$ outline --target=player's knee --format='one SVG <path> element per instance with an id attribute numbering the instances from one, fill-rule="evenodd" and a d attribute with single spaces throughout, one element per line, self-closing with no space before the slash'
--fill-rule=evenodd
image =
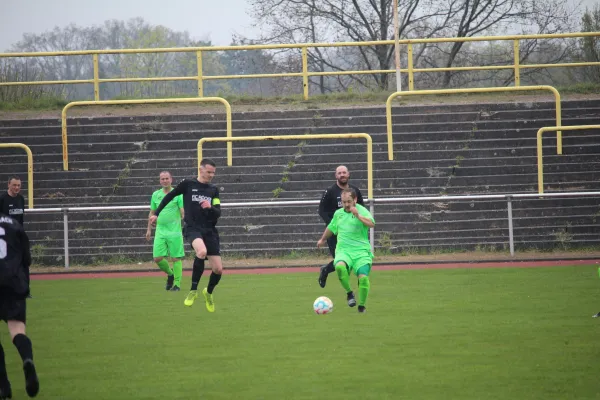
<path id="1" fill-rule="evenodd" d="M 359 287 L 364 288 L 369 288 L 370 286 L 370 281 L 368 276 L 366 275 L 361 275 L 363 276 L 359 276 L 358 283 L 359 283 Z"/>
<path id="2" fill-rule="evenodd" d="M 336 272 L 338 272 L 342 271 L 347 270 L 347 268 L 346 264 L 342 261 L 339 262 L 335 264 L 335 268 Z"/>
<path id="3" fill-rule="evenodd" d="M 165 258 L 163 257 L 156 257 L 155 259 L 154 257 L 154 262 L 157 263 L 163 260 Z"/>
<path id="4" fill-rule="evenodd" d="M 207 250 L 205 249 L 195 249 L 196 257 L 200 259 L 205 259 L 207 255 Z"/>

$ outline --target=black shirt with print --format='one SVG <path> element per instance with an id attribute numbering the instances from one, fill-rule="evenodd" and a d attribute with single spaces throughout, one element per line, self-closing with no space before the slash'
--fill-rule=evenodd
<path id="1" fill-rule="evenodd" d="M 212 184 L 202 183 L 195 179 L 184 179 L 170 192 L 165 196 L 155 212 L 157 217 L 164 207 L 178 195 L 183 195 L 184 211 L 184 221 L 186 226 L 198 229 L 211 229 L 215 227 L 221 214 L 219 192 L 217 187 Z M 203 209 L 200 204 L 205 199 L 211 204 L 211 208 Z"/>
<path id="2" fill-rule="evenodd" d="M 13 218 L 23 225 L 24 220 L 23 215 L 24 215 L 25 201 L 22 195 L 18 194 L 14 197 L 10 196 L 7 192 L 3 192 L 5 193 L 0 194 L 0 212 Z"/>
<path id="3" fill-rule="evenodd" d="M 337 210 L 343 207 L 341 198 L 341 194 L 344 189 L 340 188 L 336 183 L 325 191 L 319 205 L 319 214 L 327 226 L 331 221 L 334 214 Z M 357 203 L 364 206 L 364 203 L 362 195 L 359 189 L 355 186 L 349 184 L 348 186 L 356 191 L 357 199 Z"/>

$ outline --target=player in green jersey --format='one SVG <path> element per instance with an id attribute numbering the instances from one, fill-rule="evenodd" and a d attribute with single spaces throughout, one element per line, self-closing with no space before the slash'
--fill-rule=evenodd
<path id="1" fill-rule="evenodd" d="M 369 276 L 372 265 L 373 255 L 368 237 L 368 229 L 375 227 L 375 221 L 369 211 L 364 207 L 357 203 L 357 195 L 354 189 L 348 188 L 342 191 L 341 197 L 343 208 L 337 210 L 322 236 L 317 243 L 317 247 L 322 247 L 333 234 L 337 236 L 334 265 L 339 279 L 347 294 L 348 305 L 353 308 L 357 303 L 349 281 L 349 273 L 352 272 L 358 277 L 359 293 L 358 311 L 362 313 L 366 311 L 366 304 L 370 286 Z"/>
<path id="2" fill-rule="evenodd" d="M 184 208 L 182 196 L 178 196 L 164 208 L 157 221 L 155 237 L 153 247 L 153 254 L 154 260 L 160 268 L 168 275 L 166 287 L 166 290 L 176 291 L 180 290 L 182 274 L 182 260 L 185 255 L 181 221 L 184 216 Z M 159 178 L 162 188 L 156 191 L 152 194 L 150 207 L 151 209 L 149 217 L 153 216 L 155 212 L 162 200 L 172 189 L 172 177 L 169 171 L 162 171 Z M 149 221 L 145 239 L 149 241 L 151 237 L 152 225 Z M 170 267 L 167 258 L 170 257 L 173 262 L 173 268 Z"/>

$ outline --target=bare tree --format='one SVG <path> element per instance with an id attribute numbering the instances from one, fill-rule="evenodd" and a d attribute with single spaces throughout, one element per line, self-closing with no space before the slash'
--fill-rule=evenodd
<path id="1" fill-rule="evenodd" d="M 567 31 L 572 27 L 573 13 L 567 10 L 564 1 L 554 0 L 408 0 L 399 2 L 400 38 L 463 37 L 490 34 L 515 33 L 518 26 L 523 33 L 550 33 Z M 256 25 L 264 28 L 260 41 L 271 43 L 290 43 L 336 41 L 372 41 L 387 40 L 393 38 L 393 0 L 251 0 Z M 353 51 L 344 52 L 351 57 L 341 59 L 318 49 L 310 49 L 310 57 L 316 70 L 343 71 L 360 60 L 363 68 L 370 70 L 389 70 L 393 59 L 393 46 L 372 45 L 358 47 Z M 458 61 L 470 58 L 459 56 L 465 42 L 439 45 L 423 44 L 415 46 L 413 58 L 414 65 L 424 64 L 435 67 L 452 67 Z M 378 73 L 371 75 L 379 89 L 388 89 L 389 73 Z M 521 52 L 522 62 L 541 47 L 535 43 L 526 43 Z M 450 86 L 455 73 L 445 71 L 441 84 L 445 87 Z M 364 79 L 353 75 L 354 80 L 364 85 L 369 85 Z M 477 50 L 478 46 L 468 46 L 472 50 Z M 325 83 L 320 83 L 322 92 Z M 536 71 L 528 71 L 531 75 Z"/>
<path id="2" fill-rule="evenodd" d="M 251 0 L 256 26 L 269 27 L 259 41 L 271 43 L 295 43 L 325 41 L 377 41 L 393 39 L 393 0 L 319 0 Z M 400 2 L 401 23 L 399 28 L 401 37 L 413 37 L 416 32 L 422 37 L 430 37 L 440 31 L 444 23 L 456 12 L 441 1 L 431 0 L 409 0 Z M 393 46 L 373 45 L 356 47 L 356 55 L 367 70 L 389 70 L 393 54 Z M 347 70 L 340 61 L 328 56 L 327 52 L 317 49 L 310 49 L 310 58 L 319 71 L 329 70 L 338 71 Z M 378 73 L 371 75 L 379 89 L 388 89 L 389 73 Z M 365 83 L 358 76 L 352 79 Z"/>

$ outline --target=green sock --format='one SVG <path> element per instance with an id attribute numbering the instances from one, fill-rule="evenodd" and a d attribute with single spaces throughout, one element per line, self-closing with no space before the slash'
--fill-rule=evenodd
<path id="1" fill-rule="evenodd" d="M 181 286 L 182 270 L 182 262 L 181 260 L 177 260 L 173 262 L 174 285 L 179 287 Z"/>
<path id="2" fill-rule="evenodd" d="M 346 293 L 350 292 L 352 291 L 350 286 L 349 279 L 349 274 L 347 268 L 344 264 L 337 264 L 335 267 L 338 277 L 342 286 L 346 291 Z"/>
<path id="3" fill-rule="evenodd" d="M 162 271 L 163 271 L 168 275 L 173 275 L 173 270 L 171 269 L 167 260 L 163 258 L 162 260 L 157 263 L 157 264 Z"/>
<path id="4" fill-rule="evenodd" d="M 370 281 L 368 276 L 363 276 L 359 278 L 359 306 L 366 306 L 367 299 L 370 287 Z"/>

